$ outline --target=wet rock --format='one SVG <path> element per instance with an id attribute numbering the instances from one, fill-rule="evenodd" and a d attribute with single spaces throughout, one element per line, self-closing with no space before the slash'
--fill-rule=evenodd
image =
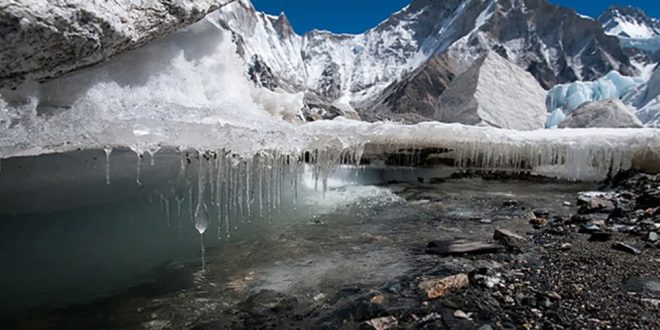
<path id="1" fill-rule="evenodd" d="M 498 241 L 505 245 L 508 249 L 517 251 L 521 250 L 524 244 L 525 239 L 521 236 L 510 231 L 505 229 L 496 229 L 494 233 L 493 238 Z"/>
<path id="2" fill-rule="evenodd" d="M 547 224 L 547 220 L 542 218 L 534 218 L 529 220 L 529 223 L 535 226 L 536 227 L 541 227 L 546 225 Z"/>
<path id="3" fill-rule="evenodd" d="M 649 295 L 656 297 L 660 296 L 660 278 L 651 276 L 645 276 L 641 277 L 634 277 L 627 279 L 623 285 L 624 290 L 630 292 L 634 292 Z"/>
<path id="4" fill-rule="evenodd" d="M 451 293 L 468 285 L 469 283 L 469 278 L 467 274 L 459 274 L 451 276 L 440 279 L 432 279 L 424 281 L 419 284 L 419 288 L 425 291 L 429 299 L 435 299 L 446 296 Z"/>
<path id="5" fill-rule="evenodd" d="M 438 241 L 433 241 L 427 244 L 426 253 L 430 254 L 445 255 L 470 254 L 482 254 L 496 252 L 500 251 L 503 247 L 501 245 L 493 244 L 477 241 L 473 241 L 462 239 L 458 239 L 454 240 Z"/>
<path id="6" fill-rule="evenodd" d="M 483 267 L 485 268 L 480 268 L 469 273 L 468 275 L 470 283 L 475 284 L 489 288 L 493 288 L 502 282 L 501 274 L 490 268 Z"/>
<path id="7" fill-rule="evenodd" d="M 595 213 L 599 212 L 604 213 L 608 213 L 614 210 L 614 205 L 613 201 L 614 197 L 611 193 L 597 192 L 581 192 L 578 195 L 577 203 L 578 201 L 578 213 L 583 214 Z"/>
<path id="8" fill-rule="evenodd" d="M 637 255 L 641 254 L 641 250 L 640 250 L 632 245 L 626 243 L 618 242 L 614 244 L 613 243 L 612 248 L 619 251 L 626 252 Z"/>
<path id="9" fill-rule="evenodd" d="M 375 304 L 383 304 L 385 300 L 385 296 L 381 295 L 376 295 L 370 299 L 370 303 Z"/>
<path id="10" fill-rule="evenodd" d="M 578 231 L 580 233 L 592 234 L 597 232 L 601 232 L 602 230 L 600 226 L 593 224 L 585 224 L 581 226 L 580 227 Z"/>
<path id="11" fill-rule="evenodd" d="M 398 320 L 395 317 L 389 316 L 385 317 L 383 317 L 372 319 L 364 323 L 373 329 L 378 330 L 385 330 L 397 328 L 398 324 Z"/>
<path id="12" fill-rule="evenodd" d="M 610 241 L 612 237 L 612 233 L 608 232 L 599 231 L 591 234 L 589 241 L 600 242 L 605 242 Z"/>
<path id="13" fill-rule="evenodd" d="M 656 189 L 644 191 L 638 198 L 637 201 L 637 207 L 642 209 L 659 207 L 660 203 L 660 188 Z"/>
<path id="14" fill-rule="evenodd" d="M 471 315 L 470 314 L 472 313 L 465 313 L 464 311 L 460 310 L 456 310 L 453 314 L 454 317 L 458 319 L 470 319 Z"/>
<path id="15" fill-rule="evenodd" d="M 509 207 L 511 208 L 519 206 L 519 202 L 516 200 L 508 200 L 503 203 L 504 208 L 505 207 Z"/>
<path id="16" fill-rule="evenodd" d="M 537 218 L 548 218 L 550 211 L 545 209 L 536 209 L 532 211 L 533 215 Z"/>

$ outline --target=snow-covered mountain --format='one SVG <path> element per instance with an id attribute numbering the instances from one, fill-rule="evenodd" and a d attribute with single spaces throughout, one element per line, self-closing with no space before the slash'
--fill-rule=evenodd
<path id="1" fill-rule="evenodd" d="M 660 36 L 660 21 L 656 19 L 649 17 L 645 12 L 638 8 L 629 6 L 625 7 L 616 5 L 608 8 L 598 19 L 607 34 L 619 37 L 634 38 L 648 38 Z"/>
<path id="2" fill-rule="evenodd" d="M 660 62 L 660 20 L 648 16 L 645 12 L 638 8 L 633 7 L 611 6 L 608 10 L 603 13 L 598 19 L 607 34 L 615 36 L 619 38 L 622 46 L 634 62 L 644 71 L 646 78 L 650 74 L 650 70 L 656 63 Z"/>
<path id="3" fill-rule="evenodd" d="M 488 51 L 492 50 L 531 73 L 543 87 L 549 88 L 558 83 L 597 79 L 614 69 L 628 75 L 637 73 L 616 38 L 605 34 L 599 22 L 580 16 L 573 10 L 552 5 L 545 0 L 416 0 L 375 27 L 361 34 L 335 34 L 325 31 L 312 31 L 303 35 L 296 35 L 284 13 L 277 17 L 258 12 L 248 0 L 241 0 L 224 8 L 210 17 L 216 24 L 231 31 L 240 53 L 247 65 L 250 77 L 261 86 L 271 89 L 279 88 L 292 92 L 304 92 L 311 98 L 329 103 L 336 101 L 349 102 L 367 119 L 398 119 L 404 117 L 416 122 L 431 117 L 438 97 L 452 79 Z M 431 76 L 441 78 L 428 82 L 424 80 Z M 394 116 L 381 116 L 390 113 Z"/>

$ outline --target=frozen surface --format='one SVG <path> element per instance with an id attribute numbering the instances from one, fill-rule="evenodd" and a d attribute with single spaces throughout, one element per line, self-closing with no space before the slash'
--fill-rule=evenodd
<path id="1" fill-rule="evenodd" d="M 599 100 L 616 98 L 620 98 L 644 82 L 642 78 L 635 78 L 623 76 L 616 71 L 612 71 L 602 78 L 592 82 L 577 82 L 568 84 L 558 85 L 549 91 L 546 102 L 549 113 L 559 108 L 563 110 L 566 115 L 585 103 Z"/>

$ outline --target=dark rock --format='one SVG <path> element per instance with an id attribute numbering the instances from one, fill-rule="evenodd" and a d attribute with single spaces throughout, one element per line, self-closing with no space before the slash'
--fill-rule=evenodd
<path id="1" fill-rule="evenodd" d="M 582 192 L 578 194 L 577 202 L 578 206 L 578 214 L 601 213 L 608 213 L 614 211 L 614 205 L 613 201 L 614 196 L 610 193 L 598 192 Z"/>
<path id="2" fill-rule="evenodd" d="M 549 211 L 545 209 L 535 209 L 537 210 L 533 210 L 532 212 L 536 218 L 548 218 L 550 211 Z"/>
<path id="3" fill-rule="evenodd" d="M 616 250 L 617 250 L 630 253 L 636 255 L 641 254 L 641 250 L 629 244 L 624 243 L 620 242 L 616 242 L 618 243 L 613 244 L 612 248 Z"/>
<path id="4" fill-rule="evenodd" d="M 586 233 L 590 234 L 602 231 L 601 227 L 597 225 L 593 224 L 585 224 L 581 226 L 580 225 L 579 233 Z"/>
<path id="5" fill-rule="evenodd" d="M 612 233 L 608 232 L 599 231 L 597 232 L 593 232 L 590 237 L 589 241 L 601 242 L 605 242 L 610 241 L 612 237 Z"/>
<path id="6" fill-rule="evenodd" d="M 624 290 L 631 292 L 641 293 L 656 296 L 660 296 L 660 278 L 649 276 L 645 276 L 643 277 L 633 277 L 628 279 L 623 285 Z"/>
<path id="7" fill-rule="evenodd" d="M 519 202 L 515 200 L 508 200 L 503 203 L 503 206 L 508 207 L 517 207 L 519 204 Z"/>
<path id="8" fill-rule="evenodd" d="M 658 207 L 660 204 L 660 189 L 655 189 L 653 190 L 645 191 L 638 197 L 637 202 L 637 208 L 645 209 Z"/>
<path id="9" fill-rule="evenodd" d="M 578 224 L 582 223 L 586 223 L 592 221 L 592 218 L 589 216 L 582 215 L 578 214 L 573 214 L 575 215 L 571 216 L 571 223 Z"/>
<path id="10" fill-rule="evenodd" d="M 496 252 L 500 251 L 504 246 L 477 241 L 471 241 L 463 239 L 456 239 L 458 240 L 435 241 L 429 242 L 426 249 L 426 253 L 431 254 L 444 255 L 467 254 L 480 254 Z"/>
<path id="11" fill-rule="evenodd" d="M 518 251 L 522 249 L 525 240 L 523 237 L 505 229 L 496 229 L 492 238 L 498 241 L 505 245 L 508 249 Z"/>

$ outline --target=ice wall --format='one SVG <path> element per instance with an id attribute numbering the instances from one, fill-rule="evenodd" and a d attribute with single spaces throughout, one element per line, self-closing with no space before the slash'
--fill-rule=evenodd
<path id="1" fill-rule="evenodd" d="M 634 78 L 624 76 L 614 70 L 605 76 L 595 81 L 587 82 L 576 82 L 568 84 L 558 85 L 551 89 L 548 93 L 546 102 L 548 113 L 553 113 L 559 109 L 565 115 L 571 113 L 581 105 L 588 102 L 609 99 L 620 99 L 640 85 L 644 83 L 644 79 L 638 77 Z M 549 117 L 546 123 L 547 128 L 555 127 L 559 122 L 556 120 L 562 117 L 559 113 L 556 113 Z"/>

